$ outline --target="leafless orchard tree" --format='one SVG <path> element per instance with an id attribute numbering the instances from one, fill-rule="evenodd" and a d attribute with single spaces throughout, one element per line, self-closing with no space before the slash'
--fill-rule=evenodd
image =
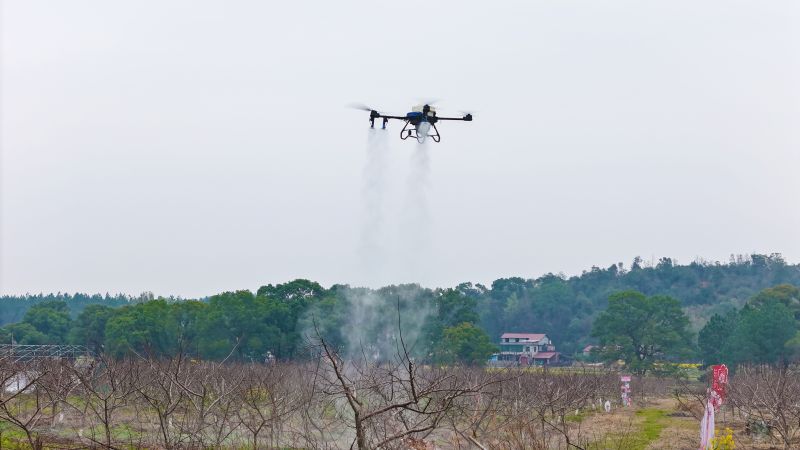
<path id="1" fill-rule="evenodd" d="M 632 376 L 631 388 L 634 401 L 641 405 L 647 405 L 652 398 L 660 398 L 669 397 L 675 390 L 676 383 L 680 384 L 684 380 L 671 376 Z"/>
<path id="2" fill-rule="evenodd" d="M 287 445 L 294 440 L 293 436 L 288 440 L 284 435 L 290 427 L 290 418 L 296 415 L 307 402 L 302 378 L 307 375 L 307 370 L 294 363 L 283 363 L 281 364 L 249 364 L 239 367 L 244 376 L 241 388 L 236 393 L 240 406 L 235 413 L 243 427 L 247 430 L 253 448 L 279 448 Z"/>
<path id="3" fill-rule="evenodd" d="M 504 402 L 503 394 L 504 386 L 516 381 L 514 376 L 509 374 L 509 370 L 503 369 L 502 373 L 495 374 L 498 383 L 488 383 L 482 391 L 457 403 L 458 410 L 453 414 L 448 415 L 448 425 L 454 435 L 453 444 L 459 448 L 463 447 L 460 439 L 465 440 L 464 447 L 475 446 L 483 450 L 487 448 L 487 440 L 496 435 L 509 424 L 512 418 L 504 414 L 503 410 Z M 486 371 L 480 368 L 472 368 L 468 376 L 476 377 L 474 384 L 481 384 L 480 378 L 487 376 Z"/>
<path id="4" fill-rule="evenodd" d="M 155 414 L 158 439 L 155 444 L 167 449 L 173 449 L 190 442 L 190 437 L 178 422 L 184 419 L 189 393 L 182 387 L 189 384 L 195 370 L 192 366 L 189 358 L 181 353 L 171 358 L 149 358 L 143 359 L 144 367 L 139 373 L 140 381 L 136 389 L 137 398 L 141 400 L 147 408 L 138 408 L 135 414 L 143 429 L 147 429 L 150 421 L 150 411 Z"/>
<path id="5" fill-rule="evenodd" d="M 240 424 L 237 420 L 237 412 L 241 406 L 237 395 L 245 377 L 241 367 L 237 365 L 226 365 L 224 361 L 219 363 L 215 362 L 192 362 L 191 376 L 177 378 L 176 381 L 187 394 L 187 407 L 184 411 L 183 418 L 180 422 L 183 432 L 190 436 L 190 447 L 211 447 L 218 448 L 222 447 L 227 438 L 238 429 Z"/>
<path id="6" fill-rule="evenodd" d="M 51 381 L 60 375 L 53 376 L 54 372 L 59 373 L 62 367 L 58 361 L 48 360 L 12 361 L 4 358 L 0 363 L 0 377 L 3 383 L 0 392 L 0 420 L 5 421 L 25 433 L 27 441 L 31 448 L 36 449 L 42 448 L 42 439 L 36 429 L 42 423 L 53 419 L 53 415 L 47 415 L 48 408 L 52 412 L 56 403 L 62 399 L 51 390 L 42 389 L 42 382 L 46 380 Z"/>
<path id="7" fill-rule="evenodd" d="M 505 448 L 525 448 L 544 449 L 562 446 L 558 441 L 562 441 L 565 448 L 583 448 L 585 444 L 580 432 L 581 421 L 571 422 L 568 417 L 588 408 L 599 398 L 607 398 L 618 389 L 615 375 L 599 373 L 590 375 L 566 371 L 558 372 L 548 371 L 521 371 L 517 376 L 503 384 L 501 402 L 497 407 L 507 419 L 492 435 L 499 437 L 491 446 Z"/>
<path id="8" fill-rule="evenodd" d="M 48 365 L 48 370 L 44 371 L 42 376 L 36 383 L 37 390 L 46 398 L 46 403 L 50 405 L 50 425 L 52 429 L 64 419 L 64 410 L 69 406 L 66 399 L 70 398 L 79 386 L 78 380 L 74 375 L 72 368 L 72 361 L 63 359 L 54 359 L 50 360 L 44 360 L 39 363 Z"/>
<path id="9" fill-rule="evenodd" d="M 400 333 L 394 361 L 378 363 L 371 362 L 365 354 L 354 360 L 345 360 L 338 353 L 317 331 L 316 338 L 323 364 L 319 365 L 317 375 L 322 394 L 342 400 L 348 415 L 344 415 L 347 426 L 356 432 L 352 445 L 360 450 L 397 447 L 402 441 L 425 439 L 456 409 L 456 403 L 463 398 L 477 395 L 491 382 L 491 378 L 476 379 L 460 376 L 458 370 L 418 366 L 411 357 Z"/>
<path id="10" fill-rule="evenodd" d="M 141 358 L 146 367 L 139 372 L 140 383 L 136 387 L 137 396 L 156 414 L 159 433 L 159 444 L 168 449 L 186 446 L 193 447 L 219 447 L 241 426 L 237 420 L 240 407 L 237 394 L 245 379 L 243 371 L 223 361 L 219 362 L 205 362 L 192 359 L 181 351 L 176 356 L 157 358 L 153 357 Z M 146 416 L 148 412 L 140 409 L 139 413 Z"/>
<path id="11" fill-rule="evenodd" d="M 770 430 L 776 434 L 785 448 L 796 448 L 798 444 L 798 436 L 800 429 L 800 369 L 796 366 L 784 366 L 779 367 L 763 366 L 744 366 L 738 367 L 735 375 L 731 378 L 729 386 L 729 401 L 731 405 L 738 409 L 744 417 L 750 419 L 754 418 L 761 421 L 768 426 Z"/>
<path id="12" fill-rule="evenodd" d="M 183 354 L 168 358 L 133 357 L 119 360 L 100 355 L 92 360 L 43 360 L 21 364 L 0 360 L 0 380 L 5 388 L 16 382 L 18 389 L 4 389 L 0 395 L 0 419 L 25 433 L 30 448 L 41 448 L 43 443 L 60 448 L 303 448 L 326 449 L 429 448 L 433 445 L 461 448 L 547 449 L 586 448 L 587 437 L 582 433 L 580 421 L 570 417 L 596 403 L 598 398 L 618 395 L 617 375 L 518 369 L 487 370 L 479 367 L 434 367 L 416 364 L 400 335 L 394 360 L 377 362 L 364 356 L 346 360 L 321 337 L 317 337 L 315 357 L 303 362 L 260 364 L 195 361 Z"/>
<path id="13" fill-rule="evenodd" d="M 672 385 L 673 390 L 672 395 L 678 403 L 679 410 L 689 415 L 699 422 L 703 416 L 707 401 L 709 384 L 708 382 L 704 383 L 685 379 L 675 381 Z"/>
<path id="14" fill-rule="evenodd" d="M 140 361 L 129 358 L 119 359 L 110 358 L 105 355 L 99 355 L 93 360 L 72 365 L 73 374 L 79 383 L 78 397 L 65 400 L 81 416 L 81 422 L 78 430 L 79 438 L 86 439 L 90 444 L 110 449 L 125 447 L 139 447 L 143 445 L 142 441 L 131 436 L 126 439 L 117 439 L 112 432 L 114 426 L 124 423 L 125 419 L 120 416 L 134 403 L 136 394 L 141 382 L 141 372 L 143 365 Z"/>
<path id="15" fill-rule="evenodd" d="M 304 373 L 299 375 L 295 380 L 295 390 L 302 393 L 303 400 L 299 409 L 299 421 L 291 444 L 297 447 L 324 450 L 341 448 L 341 443 L 346 439 L 348 447 L 352 447 L 352 438 L 343 436 L 342 419 L 344 402 L 343 398 L 323 394 L 326 384 L 320 376 L 326 363 L 323 358 L 319 357 L 305 364 L 298 366 Z"/>

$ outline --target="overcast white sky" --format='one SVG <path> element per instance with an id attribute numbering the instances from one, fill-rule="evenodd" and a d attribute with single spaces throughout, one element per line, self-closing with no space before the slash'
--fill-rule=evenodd
<path id="1" fill-rule="evenodd" d="M 429 286 L 451 286 L 462 281 L 487 282 L 505 276 L 537 277 L 549 271 L 574 274 L 593 266 L 669 255 L 686 264 L 697 257 L 726 260 L 731 253 L 782 252 L 791 263 L 800 260 L 800 1 L 779 1 L 401 1 L 13 1 L 2 1 L 2 57 L 0 114 L 0 293 L 80 291 L 196 296 L 301 278 L 357 285 L 416 281 Z M 387 136 L 369 136 L 365 113 L 343 107 L 356 100 L 398 114 L 423 98 L 441 98 L 440 113 L 475 110 L 475 122 L 441 124 L 442 142 L 424 146 L 398 140 L 400 124 L 392 123 Z"/>

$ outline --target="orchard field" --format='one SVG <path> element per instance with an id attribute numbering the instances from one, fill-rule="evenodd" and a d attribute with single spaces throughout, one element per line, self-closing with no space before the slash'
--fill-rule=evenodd
<path id="1" fill-rule="evenodd" d="M 144 358 L 45 359 L 13 362 L 8 358 L 0 362 L 0 375 L 5 386 L 0 403 L 0 438 L 3 448 L 62 448 L 191 449 L 195 448 L 432 449 L 436 448 L 561 449 L 695 449 L 706 383 L 678 378 L 633 377 L 633 405 L 622 408 L 619 399 L 619 373 L 605 370 L 544 370 L 494 369 L 460 366 L 434 367 L 415 364 L 401 346 L 394 360 L 373 363 L 360 359 L 343 359 L 320 341 L 317 358 L 301 362 L 257 363 L 196 361 L 179 355 L 169 358 Z M 717 427 L 721 432 L 718 449 L 735 442 L 736 448 L 796 448 L 800 406 L 800 374 L 796 368 L 742 367 L 731 377 L 728 402 L 717 415 Z M 612 405 L 610 413 L 603 410 L 606 400 Z"/>

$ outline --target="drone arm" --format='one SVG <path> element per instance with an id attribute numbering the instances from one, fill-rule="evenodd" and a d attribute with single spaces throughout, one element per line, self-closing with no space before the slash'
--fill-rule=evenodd
<path id="1" fill-rule="evenodd" d="M 382 128 L 385 129 L 387 124 L 388 120 L 391 119 L 405 120 L 405 117 L 384 115 L 375 110 L 370 110 L 370 116 L 369 120 L 371 128 L 374 128 L 375 123 L 375 119 L 382 119 Z"/>
<path id="2" fill-rule="evenodd" d="M 403 116 L 391 116 L 378 114 L 376 117 L 387 119 L 408 120 L 407 119 L 407 118 Z"/>
<path id="3" fill-rule="evenodd" d="M 455 117 L 440 117 L 436 116 L 437 120 L 453 120 L 468 121 L 472 121 L 473 119 L 471 114 L 466 114 L 465 116 L 457 118 Z"/>

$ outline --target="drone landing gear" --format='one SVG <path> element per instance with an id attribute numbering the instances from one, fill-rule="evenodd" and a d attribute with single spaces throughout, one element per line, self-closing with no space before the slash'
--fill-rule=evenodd
<path id="1" fill-rule="evenodd" d="M 437 128 L 435 124 L 430 124 L 435 134 L 421 135 L 419 134 L 415 126 L 409 129 L 410 122 L 407 121 L 401 131 L 400 136 L 403 141 L 411 137 L 416 139 L 419 143 L 423 143 L 426 137 L 432 138 L 434 142 L 438 143 L 441 139 L 440 135 Z"/>
<path id="2" fill-rule="evenodd" d="M 387 118 L 383 118 L 382 125 L 381 129 L 386 129 L 386 126 L 388 122 L 388 120 Z M 370 117 L 369 122 L 370 120 L 370 128 L 374 128 L 375 122 L 374 124 L 375 118 L 376 117 Z"/>
<path id="3" fill-rule="evenodd" d="M 433 128 L 435 134 L 433 134 L 427 135 L 430 137 L 437 143 L 441 141 L 440 135 L 437 128 L 435 124 L 432 124 L 432 130 Z"/>

